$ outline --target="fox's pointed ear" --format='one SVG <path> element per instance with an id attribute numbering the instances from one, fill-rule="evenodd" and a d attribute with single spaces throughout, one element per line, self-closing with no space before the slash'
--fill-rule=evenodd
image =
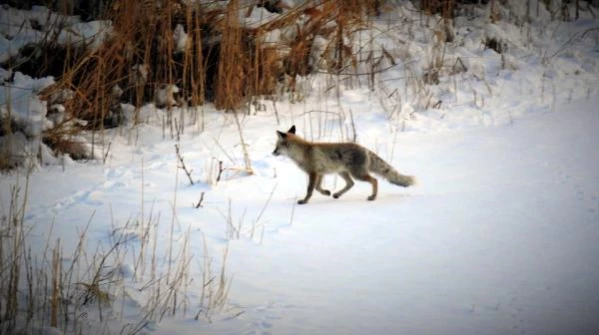
<path id="1" fill-rule="evenodd" d="M 276 133 L 277 131 L 277 136 L 281 139 L 285 139 L 287 135 L 288 134 L 286 134 L 282 132 L 277 130 Z"/>
<path id="2" fill-rule="evenodd" d="M 295 125 L 291 125 L 293 126 L 288 130 L 288 133 L 294 134 L 296 133 L 296 129 Z"/>

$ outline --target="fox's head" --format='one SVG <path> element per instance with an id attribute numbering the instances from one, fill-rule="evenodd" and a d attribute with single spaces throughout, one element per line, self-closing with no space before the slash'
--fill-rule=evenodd
<path id="1" fill-rule="evenodd" d="M 296 130 L 295 125 L 293 125 L 286 133 L 280 132 L 282 131 L 277 131 L 277 141 L 276 146 L 272 154 L 276 156 L 282 155 L 289 156 L 290 139 L 289 137 L 290 133 L 294 137 Z"/>

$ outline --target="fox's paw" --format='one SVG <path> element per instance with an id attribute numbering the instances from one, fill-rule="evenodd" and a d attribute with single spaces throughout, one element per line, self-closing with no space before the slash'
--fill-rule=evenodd
<path id="1" fill-rule="evenodd" d="M 372 201 L 376 199 L 376 195 L 371 195 L 367 197 L 368 202 L 369 201 Z"/>
<path id="2" fill-rule="evenodd" d="M 336 194 L 333 194 L 333 198 L 336 199 L 337 199 L 342 195 L 338 193 L 334 193 Z"/>
<path id="3" fill-rule="evenodd" d="M 303 199 L 300 200 L 299 201 L 298 199 L 297 204 L 302 205 L 307 203 L 307 201 Z"/>
<path id="4" fill-rule="evenodd" d="M 328 190 L 321 190 L 320 192 L 322 195 L 329 196 L 331 195 L 331 192 Z"/>

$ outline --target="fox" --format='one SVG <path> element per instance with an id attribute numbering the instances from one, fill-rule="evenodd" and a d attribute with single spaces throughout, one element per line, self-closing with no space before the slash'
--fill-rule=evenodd
<path id="1" fill-rule="evenodd" d="M 299 168 L 308 174 L 309 180 L 305 197 L 296 202 L 301 205 L 308 203 L 315 189 L 324 196 L 331 196 L 331 191 L 322 188 L 322 181 L 325 174 L 338 174 L 346 183 L 344 187 L 333 194 L 333 198 L 337 199 L 352 188 L 354 184 L 352 177 L 360 181 L 369 182 L 372 187 L 372 192 L 366 199 L 372 201 L 376 199 L 378 190 L 378 180 L 369 173 L 373 173 L 382 177 L 392 184 L 404 187 L 415 185 L 416 181 L 415 177 L 401 174 L 376 154 L 368 149 L 355 143 L 347 142 L 330 143 L 310 142 L 296 135 L 296 128 L 294 124 L 287 132 L 276 131 L 277 137 L 276 147 L 272 153 L 275 156 L 283 155 L 294 161 Z"/>

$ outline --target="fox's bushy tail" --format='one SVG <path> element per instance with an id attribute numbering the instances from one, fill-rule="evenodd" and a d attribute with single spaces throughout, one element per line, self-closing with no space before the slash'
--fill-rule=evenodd
<path id="1" fill-rule="evenodd" d="M 416 178 L 412 176 L 404 175 L 400 174 L 397 170 L 377 155 L 370 151 L 369 153 L 370 159 L 370 163 L 369 170 L 374 173 L 384 178 L 393 184 L 405 187 L 413 186 L 416 182 Z"/>

